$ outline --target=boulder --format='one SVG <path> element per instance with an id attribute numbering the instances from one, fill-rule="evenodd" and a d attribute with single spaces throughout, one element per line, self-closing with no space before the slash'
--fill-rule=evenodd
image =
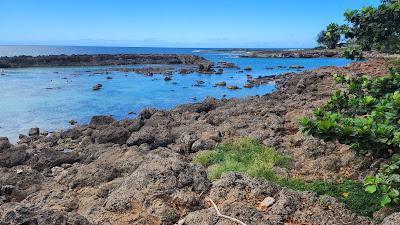
<path id="1" fill-rule="evenodd" d="M 18 225 L 22 224 L 42 225 L 90 225 L 90 222 L 85 218 L 79 214 L 70 212 L 71 213 L 64 212 L 57 210 L 43 209 L 32 207 L 25 206 L 21 204 L 18 204 L 7 207 L 0 215 L 0 225 Z"/>
<path id="2" fill-rule="evenodd" d="M 92 88 L 93 91 L 97 91 L 101 89 L 103 86 L 102 84 L 95 84 Z"/>
<path id="3" fill-rule="evenodd" d="M 25 163 L 25 161 L 29 159 L 29 154 L 24 150 L 8 150 L 1 153 L 0 154 L 0 167 L 11 167 L 23 164 Z"/>
<path id="4" fill-rule="evenodd" d="M 188 69 L 184 68 L 183 68 L 181 69 L 180 69 L 178 73 L 181 74 L 188 74 L 193 73 L 193 70 Z"/>
<path id="5" fill-rule="evenodd" d="M 202 150 L 209 150 L 213 149 L 216 144 L 217 143 L 213 140 L 209 140 L 199 139 L 193 143 L 191 147 L 191 151 L 189 152 L 196 152 Z"/>
<path id="6" fill-rule="evenodd" d="M 145 127 L 140 130 L 132 133 L 126 143 L 129 147 L 135 145 L 140 146 L 147 143 L 150 147 L 150 149 L 155 149 L 159 147 L 165 147 L 174 142 L 174 140 L 169 131 L 165 129 L 156 129 L 152 127 Z"/>
<path id="7" fill-rule="evenodd" d="M 61 151 L 57 151 L 48 149 L 44 149 L 39 153 L 35 155 L 29 160 L 28 164 L 34 169 L 39 170 L 37 171 L 42 171 L 45 169 L 50 169 L 55 166 L 60 166 L 65 163 L 72 164 L 79 161 L 79 154 L 75 152 L 69 152 L 65 153 Z"/>
<path id="8" fill-rule="evenodd" d="M 39 128 L 31 128 L 29 131 L 28 135 L 31 137 L 35 136 L 39 136 L 40 135 L 40 131 Z"/>
<path id="9" fill-rule="evenodd" d="M 74 125 L 78 122 L 75 120 L 71 119 L 69 122 L 70 125 Z"/>
<path id="10" fill-rule="evenodd" d="M 193 143 L 195 143 L 198 139 L 197 135 L 188 133 L 189 134 L 183 134 L 181 138 L 180 137 L 180 142 L 181 150 L 184 152 L 191 152 Z"/>
<path id="11" fill-rule="evenodd" d="M 116 121 L 110 116 L 93 116 L 90 121 L 89 125 L 93 127 L 100 126 L 109 125 L 114 122 Z"/>
<path id="12" fill-rule="evenodd" d="M 4 137 L 0 137 L 0 152 L 4 150 L 8 149 L 12 146 L 11 145 L 9 141 L 8 138 Z"/>
<path id="13" fill-rule="evenodd" d="M 63 139 L 70 138 L 74 140 L 80 138 L 82 136 L 83 136 L 82 130 L 74 128 L 73 129 L 69 129 L 65 131 L 61 132 L 60 137 Z"/>
<path id="14" fill-rule="evenodd" d="M 207 191 L 210 185 L 204 168 L 181 160 L 179 155 L 166 152 L 159 152 L 159 154 L 149 153 L 145 158 L 139 159 L 142 163 L 115 189 L 110 192 L 105 200 L 105 207 L 109 212 L 130 213 L 133 209 L 142 208 L 160 220 L 159 224 L 171 225 L 176 223 L 180 217 L 184 215 L 186 210 L 192 211 L 198 207 L 202 193 Z"/>
<path id="15" fill-rule="evenodd" d="M 226 82 L 224 81 L 219 82 L 215 83 L 216 86 L 226 86 Z"/>
<path id="16" fill-rule="evenodd" d="M 297 65 L 293 65 L 288 67 L 291 69 L 302 69 L 305 67 L 303 66 Z"/>
<path id="17" fill-rule="evenodd" d="M 95 142 L 99 144 L 111 143 L 120 144 L 125 144 L 128 138 L 129 138 L 130 132 L 126 128 L 113 126 L 109 126 L 104 129 L 97 130 L 94 134 Z"/>
<path id="18" fill-rule="evenodd" d="M 152 108 L 148 108 L 143 110 L 142 111 L 139 115 L 139 118 L 143 119 L 142 120 L 146 119 L 150 119 L 152 115 L 156 113 L 157 111 L 157 110 Z"/>
<path id="19" fill-rule="evenodd" d="M 242 87 L 247 88 L 253 88 L 254 86 L 254 85 L 250 83 L 247 83 Z"/>
<path id="20" fill-rule="evenodd" d="M 28 136 L 21 134 L 19 134 L 19 139 L 18 143 L 21 144 L 29 143 L 31 140 L 32 139 Z"/>
<path id="21" fill-rule="evenodd" d="M 400 212 L 396 212 L 385 218 L 381 224 L 382 225 L 396 225 L 400 224 Z"/>
<path id="22" fill-rule="evenodd" d="M 217 73 L 216 71 L 215 74 L 219 75 L 224 73 L 224 70 L 222 69 L 218 69 Z"/>

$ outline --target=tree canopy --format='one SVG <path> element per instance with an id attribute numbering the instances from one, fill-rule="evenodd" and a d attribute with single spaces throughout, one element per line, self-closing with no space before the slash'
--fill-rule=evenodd
<path id="1" fill-rule="evenodd" d="M 335 48 L 340 39 L 340 35 L 342 35 L 349 41 L 353 43 L 362 50 L 377 50 L 381 52 L 394 53 L 400 52 L 400 0 L 383 0 L 381 4 L 377 7 L 367 6 L 369 7 L 364 7 L 360 10 L 346 10 L 344 14 L 347 24 L 340 26 L 336 24 L 332 24 L 328 25 L 327 29 L 322 31 L 318 36 L 317 42 L 321 45 L 330 48 Z"/>

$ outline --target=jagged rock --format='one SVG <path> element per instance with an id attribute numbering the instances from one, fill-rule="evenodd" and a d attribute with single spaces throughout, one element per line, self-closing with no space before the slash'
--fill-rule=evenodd
<path id="1" fill-rule="evenodd" d="M 69 129 L 65 131 L 61 132 L 60 136 L 62 137 L 60 138 L 67 139 L 65 138 L 77 139 L 81 137 L 83 135 L 82 130 L 75 128 L 71 128 L 73 129 Z"/>
<path id="2" fill-rule="evenodd" d="M 76 213 L 69 213 L 63 212 L 56 210 L 43 209 L 35 208 L 17 204 L 18 205 L 12 206 L 6 206 L 4 212 L 0 213 L 0 225 L 20 225 L 24 224 L 41 225 L 90 225 L 89 221 L 82 216 Z"/>
<path id="3" fill-rule="evenodd" d="M 29 131 L 28 135 L 31 137 L 35 136 L 39 136 L 40 134 L 39 128 L 31 128 Z"/>
<path id="4" fill-rule="evenodd" d="M 25 161 L 29 159 L 29 154 L 24 150 L 20 150 L 14 149 L 16 150 L 10 150 L 1 152 L 0 155 L 0 167 L 11 167 L 23 164 Z"/>
<path id="5" fill-rule="evenodd" d="M 139 116 L 139 118 L 143 119 L 141 120 L 146 119 L 150 119 L 152 115 L 156 113 L 157 111 L 157 110 L 152 108 L 148 108 L 143 110 L 142 111 Z"/>
<path id="6" fill-rule="evenodd" d="M 183 152 L 191 152 L 193 143 L 198 140 L 198 139 L 197 135 L 193 134 L 183 134 L 180 142 L 181 148 Z"/>
<path id="7" fill-rule="evenodd" d="M 65 163 L 67 163 L 71 164 L 76 162 L 79 161 L 79 155 L 75 152 L 70 152 L 66 153 L 59 151 L 50 150 L 44 149 L 39 153 L 33 156 L 32 157 L 29 161 L 29 165 L 34 169 L 41 171 L 47 168 L 49 169 L 55 166 L 60 166 Z"/>
<path id="8" fill-rule="evenodd" d="M 213 149 L 216 144 L 217 143 L 213 140 L 208 140 L 198 139 L 192 144 L 191 148 L 191 152 L 196 152 L 202 150 L 209 150 Z"/>
<path id="9" fill-rule="evenodd" d="M 110 116 L 93 116 L 90 121 L 89 126 L 94 127 L 99 126 L 108 125 L 116 121 Z"/>
<path id="10" fill-rule="evenodd" d="M 385 218 L 381 224 L 382 225 L 396 225 L 400 224 L 400 212 L 396 212 Z"/>
<path id="11" fill-rule="evenodd" d="M 113 126 L 109 126 L 105 128 L 98 130 L 94 133 L 95 142 L 101 144 L 110 143 L 121 144 L 125 144 L 128 138 L 129 138 L 130 132 L 126 128 Z"/>
<path id="12" fill-rule="evenodd" d="M 8 138 L 4 137 L 0 137 L 0 152 L 4 150 L 8 149 L 12 146 L 11 145 L 9 141 Z"/>
<path id="13" fill-rule="evenodd" d="M 167 153 L 163 157 L 153 154 L 149 155 L 139 167 L 125 179 L 121 185 L 110 193 L 106 199 L 105 208 L 110 211 L 115 212 L 129 212 L 132 208 L 135 201 L 144 208 L 154 213 L 153 215 L 159 218 L 162 224 L 172 224 L 176 223 L 183 212 L 178 210 L 180 206 L 192 210 L 196 207 L 187 204 L 182 197 L 173 197 L 179 196 L 182 191 L 191 195 L 194 201 L 199 201 L 198 193 L 199 194 L 207 190 L 210 184 L 207 179 L 205 171 L 196 165 L 182 161 L 176 155 Z M 168 200 L 169 199 L 176 202 L 176 207 L 171 207 Z"/>

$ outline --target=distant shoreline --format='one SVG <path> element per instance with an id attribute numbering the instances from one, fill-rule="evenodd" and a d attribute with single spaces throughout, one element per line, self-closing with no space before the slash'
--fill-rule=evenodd
<path id="1" fill-rule="evenodd" d="M 48 67 L 71 66 L 95 66 L 118 65 L 141 64 L 182 64 L 198 66 L 200 70 L 209 68 L 212 66 L 212 62 L 202 57 L 188 54 L 95 54 L 91 55 L 87 54 L 83 54 L 79 55 L 59 55 L 37 56 L 24 56 L 0 57 L 0 68 L 14 68 L 37 67 Z"/>

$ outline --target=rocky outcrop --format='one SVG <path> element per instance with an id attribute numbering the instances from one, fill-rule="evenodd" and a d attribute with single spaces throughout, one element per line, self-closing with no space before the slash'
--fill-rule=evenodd
<path id="1" fill-rule="evenodd" d="M 280 188 L 273 184 L 260 179 L 252 178 L 238 174 L 228 173 L 222 176 L 220 180 L 213 182 L 212 186 L 209 192 L 209 198 L 216 202 L 218 207 L 222 214 L 230 216 L 240 220 L 247 224 L 257 225 L 270 224 L 368 224 L 372 223 L 368 219 L 360 217 L 346 209 L 346 207 L 333 198 L 328 196 L 324 196 L 318 197 L 316 194 L 307 192 L 296 192 L 284 188 Z M 180 224 L 231 224 L 230 221 L 224 218 L 219 218 L 212 206 L 208 205 L 205 209 L 195 211 L 190 213 L 185 217 L 180 220 Z M 270 206 L 266 207 L 262 206 L 263 199 L 272 197 L 276 199 Z"/>
<path id="2" fill-rule="evenodd" d="M 118 65 L 141 64 L 180 64 L 195 65 L 202 71 L 208 70 L 212 65 L 213 63 L 201 57 L 195 55 L 181 54 L 110 54 L 99 54 L 97 55 L 60 55 L 38 56 L 26 56 L 4 57 L 0 57 L 0 68 L 10 68 L 33 67 L 45 67 L 68 66 L 95 66 Z"/>
<path id="3" fill-rule="evenodd" d="M 238 174 L 226 174 L 219 180 L 212 182 L 208 180 L 205 168 L 191 163 L 197 151 L 210 150 L 219 143 L 229 142 L 244 136 L 252 137 L 265 145 L 290 156 L 292 162 L 287 171 L 277 171 L 285 176 L 308 180 L 315 179 L 340 180 L 344 170 L 347 177 L 356 179 L 364 175 L 372 162 L 368 159 L 357 156 L 345 146 L 334 143 L 328 143 L 299 133 L 298 120 L 300 116 L 307 115 L 328 98 L 334 88 L 339 88 L 332 79 L 332 73 L 355 75 L 367 73 L 382 74 L 388 72 L 382 61 L 369 61 L 353 64 L 345 68 L 328 67 L 295 75 L 282 75 L 271 79 L 277 83 L 278 90 L 272 94 L 236 99 L 217 99 L 209 98 L 199 103 L 181 105 L 169 111 L 145 109 L 136 118 L 117 121 L 110 116 L 94 116 L 88 125 L 76 126 L 68 130 L 54 132 L 49 134 L 41 133 L 30 136 L 21 135 L 20 143 L 13 145 L 5 138 L 0 138 L 0 224 L 54 224 L 56 220 L 63 224 L 229 224 L 230 222 L 218 217 L 207 199 L 212 199 L 223 214 L 229 215 L 250 224 L 371 224 L 368 219 L 356 215 L 336 200 L 327 196 L 318 196 L 314 193 L 299 192 L 279 187 L 267 181 Z M 262 202 L 269 197 L 275 199 L 267 204 Z"/>

